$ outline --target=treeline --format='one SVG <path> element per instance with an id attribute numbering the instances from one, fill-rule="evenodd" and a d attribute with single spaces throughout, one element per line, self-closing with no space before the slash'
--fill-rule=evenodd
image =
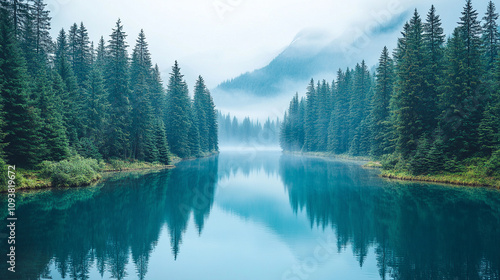
<path id="1" fill-rule="evenodd" d="M 472 7 L 471 0 L 467 0 L 458 25 L 447 41 L 439 18 L 433 5 L 424 22 L 416 10 L 412 18 L 405 25 L 392 56 L 387 48 L 383 49 L 374 77 L 371 76 L 364 62 L 344 71 L 339 70 L 335 81 L 330 84 L 325 81 L 316 84 L 311 81 L 305 98 L 294 97 L 284 119 L 280 140 L 282 149 L 296 151 L 319 151 L 337 154 L 366 155 L 383 160 L 385 167 L 408 171 L 414 174 L 425 174 L 441 171 L 458 171 L 465 164 L 477 161 L 485 163 L 488 176 L 500 166 L 500 61 L 499 57 L 500 41 L 498 18 L 494 3 L 490 0 L 482 24 L 478 17 L 478 12 Z"/>
<path id="2" fill-rule="evenodd" d="M 262 124 L 261 122 L 252 120 L 248 117 L 245 117 L 242 122 L 235 117 L 231 118 L 230 114 L 225 115 L 219 112 L 218 116 L 219 130 L 219 137 L 221 145 L 228 144 L 252 144 L 272 146 L 277 146 L 279 142 L 279 129 L 281 124 L 279 119 L 273 120 L 269 118 Z"/>
<path id="3" fill-rule="evenodd" d="M 90 40 L 85 24 L 73 24 L 66 32 L 63 28 L 54 42 L 49 34 L 51 18 L 43 0 L 23 1 L 1 0 L 0 39 L 0 85 L 2 113 L 0 119 L 2 156 L 10 164 L 32 167 L 44 160 L 59 161 L 77 153 L 82 156 L 98 159 L 129 159 L 153 162 L 168 163 L 172 154 L 183 158 L 207 154 L 218 150 L 216 110 L 211 96 L 200 75 L 195 87 L 194 100 L 190 99 L 187 85 L 176 61 L 172 69 L 166 91 L 161 80 L 158 65 L 153 65 L 145 34 L 142 29 L 130 56 L 122 23 L 118 20 L 107 42 L 102 36 L 96 47 Z"/>

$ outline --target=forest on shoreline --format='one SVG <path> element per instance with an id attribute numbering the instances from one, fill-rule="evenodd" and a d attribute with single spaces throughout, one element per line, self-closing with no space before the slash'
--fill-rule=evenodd
<path id="1" fill-rule="evenodd" d="M 363 61 L 352 69 L 339 70 L 333 82 L 311 80 L 304 98 L 295 95 L 284 118 L 280 134 L 280 144 L 284 151 L 324 153 L 330 155 L 368 156 L 380 162 L 387 176 L 410 179 L 430 176 L 459 175 L 458 182 L 476 184 L 495 185 L 500 183 L 500 61 L 499 57 L 500 37 L 496 7 L 492 1 L 488 2 L 487 12 L 481 21 L 471 1 L 467 0 L 458 24 L 451 36 L 447 39 L 435 8 L 432 6 L 424 22 L 416 9 L 411 20 L 405 24 L 396 48 L 391 55 L 387 47 L 383 49 L 374 76 Z"/>
<path id="2" fill-rule="evenodd" d="M 176 60 L 165 89 L 158 66 L 152 62 L 145 33 L 142 29 L 130 56 L 124 28 L 119 18 L 107 41 L 102 36 L 96 46 L 90 40 L 84 23 L 74 24 L 67 30 L 61 29 L 55 41 L 50 37 L 51 18 L 43 0 L 15 1 L 2 0 L 0 7 L 0 165 L 4 171 L 7 165 L 14 165 L 20 170 L 41 171 L 33 176 L 49 177 L 63 185 L 73 185 L 96 180 L 104 162 L 131 166 L 146 162 L 156 165 L 167 165 L 175 158 L 186 158 L 206 156 L 218 152 L 218 140 L 217 113 L 212 97 L 201 76 L 197 79 L 192 100 Z M 6 183 L 6 171 L 0 175 Z"/>

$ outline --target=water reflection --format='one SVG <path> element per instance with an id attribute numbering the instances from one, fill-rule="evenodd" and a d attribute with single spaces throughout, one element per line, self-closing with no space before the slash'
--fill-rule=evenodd
<path id="1" fill-rule="evenodd" d="M 86 195 L 81 199 L 81 192 L 87 193 L 89 189 L 83 189 L 47 192 L 32 202 L 20 206 L 17 214 L 20 219 L 16 237 L 17 273 L 8 275 L 10 279 L 27 279 L 50 278 L 49 268 L 53 263 L 62 278 L 81 279 L 90 279 L 89 272 L 94 263 L 102 278 L 106 272 L 114 279 L 123 279 L 135 272 L 126 269 L 130 258 L 133 261 L 138 279 L 146 279 L 150 255 L 157 243 L 163 226 L 166 225 L 171 239 L 172 254 L 175 259 L 179 253 L 183 233 L 192 215 L 200 235 L 213 203 L 218 164 L 218 157 L 184 162 L 179 168 L 146 175 L 130 175 L 111 181 L 106 182 L 104 187 L 98 186 L 91 195 Z M 2 261 L 0 279 L 5 279 L 7 268 Z M 1 242 L 1 252 L 6 252 L 6 242 Z"/>
<path id="2" fill-rule="evenodd" d="M 391 181 L 383 181 L 371 175 L 372 172 L 347 163 L 283 156 L 280 161 L 280 174 L 288 191 L 291 206 L 296 211 L 305 210 L 311 223 L 320 227 L 332 227 L 336 233 L 339 252 L 351 245 L 354 255 L 358 258 L 359 266 L 363 265 L 370 247 L 374 247 L 380 279 L 499 279 L 500 256 L 500 196 L 497 190 L 402 183 Z"/>
<path id="3" fill-rule="evenodd" d="M 373 263 L 375 277 L 382 279 L 500 279 L 500 193 L 496 190 L 417 184 L 382 180 L 376 176 L 376 171 L 360 168 L 358 163 L 324 160 L 271 153 L 257 154 L 249 152 L 225 154 L 216 157 L 183 162 L 175 169 L 145 175 L 129 174 L 117 177 L 93 188 L 47 191 L 24 197 L 18 202 L 17 263 L 18 272 L 6 275 L 6 263 L 0 262 L 0 279 L 34 279 L 55 277 L 77 279 L 114 278 L 165 279 L 165 274 L 179 279 L 162 265 L 179 269 L 182 277 L 187 269 L 200 270 L 197 279 L 207 279 L 206 271 L 213 271 L 213 279 L 242 279 L 242 277 L 227 276 L 229 269 L 240 270 L 251 279 L 280 279 L 293 264 L 289 259 L 302 259 L 315 250 L 317 237 L 333 236 L 338 255 L 353 262 L 362 269 Z M 223 253 L 253 242 L 263 245 L 255 252 L 239 259 Z M 267 247 L 274 252 L 275 261 L 264 271 L 267 278 L 257 277 L 249 272 L 263 267 L 259 262 L 268 262 L 261 247 Z M 162 239 L 170 243 L 170 252 L 161 254 L 161 260 L 152 265 L 155 250 Z M 209 235 L 214 243 L 192 239 L 194 229 L 197 236 Z M 215 228 L 235 228 L 242 238 Z M 7 252 L 6 239 L 0 239 L 0 251 Z M 308 279 L 329 279 L 329 276 L 310 274 Z M 334 274 L 340 277 L 360 272 L 351 270 Z M 6 210 L 5 199 L 1 197 L 0 208 Z M 323 264 L 332 266 L 329 271 L 337 269 L 331 261 Z M 262 225 L 265 230 L 255 229 L 254 224 Z M 218 267 L 228 267 L 225 274 Z M 179 261 L 182 254 L 190 258 Z M 253 236 L 259 236 L 258 240 L 249 240 Z M 217 263 L 218 257 L 227 263 Z M 238 218 L 244 222 L 233 223 Z M 231 248 L 221 247 L 231 243 Z M 0 234 L 7 234 L 2 227 Z"/>

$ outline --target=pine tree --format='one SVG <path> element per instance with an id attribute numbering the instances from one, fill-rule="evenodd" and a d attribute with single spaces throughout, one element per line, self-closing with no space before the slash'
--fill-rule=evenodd
<path id="1" fill-rule="evenodd" d="M 217 110 L 216 110 L 214 101 L 208 88 L 206 92 L 208 104 L 207 113 L 208 138 L 208 152 L 219 152 L 219 144 L 218 135 L 219 127 L 217 115 Z"/>
<path id="2" fill-rule="evenodd" d="M 0 9 L 0 92 L 2 97 L 5 127 L 4 126 L 5 138 L 5 143 L 8 143 L 5 150 L 9 164 L 13 164 L 23 166 L 31 166 L 40 162 L 41 156 L 40 145 L 42 144 L 39 132 L 39 117 L 35 108 L 29 104 L 27 88 L 27 80 L 26 67 L 15 38 L 15 31 L 11 26 L 10 17 L 4 9 Z"/>
<path id="3" fill-rule="evenodd" d="M 54 61 L 55 65 L 55 69 L 64 83 L 64 89 L 60 91 L 56 91 L 59 97 L 63 108 L 63 118 L 67 131 L 67 136 L 70 142 L 73 143 L 77 141 L 82 131 L 83 124 L 79 117 L 81 111 L 82 113 L 82 101 L 83 99 L 75 77 L 68 59 L 68 48 L 65 31 L 62 29 L 59 34 L 57 39 L 55 59 Z"/>
<path id="4" fill-rule="evenodd" d="M 422 111 L 427 90 L 425 79 L 425 56 L 423 48 L 423 31 L 420 17 L 416 10 L 409 24 L 405 25 L 404 37 L 400 39 L 396 53 L 396 71 L 397 77 L 394 95 L 397 119 L 395 120 L 397 141 L 397 151 L 402 155 L 403 159 L 409 159 L 414 155 L 419 140 L 425 132 L 425 116 L 426 112 Z"/>
<path id="5" fill-rule="evenodd" d="M 91 71 L 85 85 L 85 107 L 86 117 L 85 115 L 86 129 L 85 138 L 89 139 L 89 140 L 101 156 L 97 155 L 97 157 L 101 157 L 104 154 L 108 154 L 103 150 L 105 142 L 105 135 L 109 120 L 108 119 L 109 106 L 108 98 L 108 94 L 105 89 L 103 75 L 98 67 L 94 67 Z"/>
<path id="6" fill-rule="evenodd" d="M 91 69 L 92 58 L 91 54 L 90 41 L 87 30 L 82 21 L 77 31 L 76 42 L 76 52 L 73 63 L 74 71 L 76 77 L 80 85 L 83 85 Z"/>
<path id="7" fill-rule="evenodd" d="M 369 107 L 368 100 L 370 100 L 371 78 L 364 60 L 361 64 L 356 65 L 353 86 L 353 92 L 349 104 L 349 116 L 348 120 L 349 126 L 349 153 L 352 155 L 361 155 L 367 152 L 366 138 L 369 137 L 366 133 L 368 133 L 368 125 L 366 121 L 368 109 Z"/>
<path id="8" fill-rule="evenodd" d="M 186 84 L 183 80 L 183 76 L 180 71 L 177 60 L 172 68 L 167 89 L 167 105 L 165 123 L 167 131 L 167 136 L 171 152 L 182 158 L 190 156 L 189 141 L 188 136 L 190 121 L 190 101 Z"/>
<path id="9" fill-rule="evenodd" d="M 445 77 L 440 104 L 442 105 L 443 111 L 440 121 L 441 136 L 443 140 L 446 152 L 455 156 L 460 159 L 470 156 L 479 151 L 479 127 L 483 112 L 485 96 L 481 95 L 479 90 L 482 72 L 480 47 L 481 43 L 480 37 L 481 29 L 477 16 L 477 12 L 472 8 L 471 1 L 468 0 L 464 9 L 458 29 L 456 28 L 447 46 Z"/>
<path id="10" fill-rule="evenodd" d="M 131 131 L 130 131 L 132 143 L 132 156 L 137 159 L 141 160 L 157 158 L 157 150 L 155 144 L 153 132 L 154 120 L 153 111 L 149 85 L 152 79 L 152 65 L 149 51 L 144 32 L 141 30 L 137 40 L 136 45 L 133 51 L 131 67 L 131 85 L 132 93 L 131 97 L 132 111 L 131 115 L 132 119 Z"/>
<path id="11" fill-rule="evenodd" d="M 6 14 L 5 16 L 11 18 L 13 23 L 13 29 L 14 35 L 16 39 L 21 40 L 26 22 L 28 22 L 29 12 L 29 5 L 27 0 L 12 0 L 7 3 L 3 3 L 4 7 L 6 7 L 9 12 L 9 15 Z"/>
<path id="12" fill-rule="evenodd" d="M 96 52 L 95 65 L 101 72 L 105 70 L 106 60 L 106 48 L 104 39 L 101 35 L 101 37 L 98 44 Z"/>
<path id="13" fill-rule="evenodd" d="M 306 96 L 306 118 L 304 123 L 305 131 L 305 136 L 304 151 L 316 151 L 315 140 L 315 130 L 314 123 L 317 118 L 317 101 L 315 85 L 313 79 L 311 79 L 310 83 L 307 89 Z"/>
<path id="14" fill-rule="evenodd" d="M 352 79 L 352 75 L 351 70 L 347 69 L 345 74 L 340 68 L 337 73 L 337 82 L 336 89 L 333 94 L 331 103 L 333 107 L 330 120 L 329 126 L 328 147 L 328 151 L 338 154 L 343 154 L 348 152 L 349 144 L 349 138 L 350 128 L 348 124 L 349 112 L 349 105 L 351 97 Z"/>
<path id="15" fill-rule="evenodd" d="M 393 93 L 394 75 L 393 62 L 389 54 L 387 47 L 384 47 L 381 56 L 379 60 L 379 64 L 376 70 L 376 83 L 371 114 L 372 122 L 371 130 L 373 134 L 373 139 L 371 149 L 371 155 L 378 157 L 392 152 L 390 148 L 391 146 L 389 134 L 391 129 L 390 114 L 390 99 Z"/>
<path id="16" fill-rule="evenodd" d="M 499 27 L 497 21 L 500 15 L 496 12 L 496 8 L 493 1 L 489 1 L 486 14 L 483 19 L 484 20 L 482 38 L 482 43 L 484 50 L 484 60 L 487 72 L 495 69 L 495 65 L 496 59 L 497 59 L 500 47 L 500 36 Z"/>
<path id="17" fill-rule="evenodd" d="M 67 34 L 68 54 L 69 61 L 72 67 L 73 72 L 75 72 L 77 67 L 78 46 L 78 26 L 75 22 L 69 29 Z"/>
<path id="18" fill-rule="evenodd" d="M 317 107 L 318 111 L 317 112 L 318 116 L 314 123 L 315 127 L 315 137 L 318 151 L 326 151 L 328 144 L 328 128 L 330 120 L 331 112 L 330 106 L 331 104 L 331 93 L 329 84 L 324 80 L 323 80 L 320 86 L 318 83 Z"/>
<path id="19" fill-rule="evenodd" d="M 423 25 L 423 42 L 425 66 L 425 92 L 424 92 L 422 105 L 426 108 L 426 112 L 423 118 L 423 122 L 424 130 L 431 133 L 437 128 L 437 124 L 439 113 L 438 105 L 440 80 L 442 79 L 445 35 L 442 27 L 440 18 L 436 13 L 435 7 L 432 6 L 427 16 L 427 20 Z"/>
<path id="20" fill-rule="evenodd" d="M 47 4 L 45 4 L 43 0 L 33 0 L 32 15 L 32 19 L 34 23 L 35 41 L 35 50 L 38 55 L 38 59 L 45 59 L 51 48 L 52 40 L 49 33 L 50 27 L 50 23 L 51 17 L 49 16 L 49 12 L 46 8 Z"/>
<path id="21" fill-rule="evenodd" d="M 167 137 L 164 122 L 159 118 L 156 119 L 155 128 L 155 139 L 156 141 L 155 146 L 157 147 L 158 151 L 158 156 L 157 160 L 161 163 L 165 164 L 169 164 L 170 160 L 169 155 L 170 154 Z"/>
<path id="22" fill-rule="evenodd" d="M 149 86 L 151 94 L 151 97 L 154 115 L 160 118 L 164 119 L 164 112 L 166 104 L 166 95 L 165 90 L 163 86 L 163 82 L 161 78 L 161 74 L 157 63 L 152 70 L 152 77 Z"/>
<path id="23" fill-rule="evenodd" d="M 197 115 L 195 113 L 193 104 L 190 105 L 188 112 L 189 121 L 188 128 L 188 140 L 189 152 L 190 156 L 192 156 L 197 157 L 201 155 L 200 134 L 198 127 L 196 124 L 198 123 Z"/>
<path id="24" fill-rule="evenodd" d="M 208 116 L 211 112 L 209 106 L 210 106 L 206 87 L 203 78 L 199 76 L 195 86 L 194 95 L 193 108 L 195 116 L 195 124 L 194 124 L 197 128 L 200 135 L 200 147 L 202 152 L 209 152 L 209 137 Z"/>
<path id="25" fill-rule="evenodd" d="M 52 88 L 46 73 L 42 67 L 36 75 L 36 81 L 34 91 L 35 100 L 34 101 L 39 111 L 41 122 L 40 134 L 44 141 L 40 149 L 43 150 L 42 155 L 44 160 L 57 161 L 61 160 L 67 157 L 69 153 L 69 145 L 64 125 L 63 118 L 60 112 L 56 107 L 59 100 Z"/>
<path id="26" fill-rule="evenodd" d="M 106 88 L 108 93 L 110 106 L 109 119 L 110 119 L 109 130 L 107 134 L 107 150 L 109 154 L 104 156 L 111 157 L 127 158 L 130 154 L 130 108 L 129 69 L 129 65 L 127 49 L 126 36 L 120 20 L 118 20 L 114 29 L 110 37 L 109 43 L 107 47 L 106 58 Z"/>

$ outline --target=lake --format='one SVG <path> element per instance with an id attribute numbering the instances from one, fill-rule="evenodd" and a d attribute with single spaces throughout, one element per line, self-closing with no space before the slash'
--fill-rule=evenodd
<path id="1" fill-rule="evenodd" d="M 16 273 L 8 273 L 5 261 L 0 262 L 0 279 L 203 279 L 232 280 L 381 279 L 500 279 L 500 191 L 494 189 L 461 187 L 394 181 L 379 178 L 377 170 L 362 168 L 362 163 L 288 155 L 273 151 L 257 152 L 249 150 L 237 152 L 222 152 L 219 156 L 182 162 L 174 169 L 145 174 L 121 173 L 94 187 L 44 191 L 22 196 L 18 202 L 16 236 Z M 0 247 L 3 257 L 7 254 L 7 230 L 3 225 L 0 234 Z M 7 210 L 6 199 L 2 194 L 0 207 Z"/>

